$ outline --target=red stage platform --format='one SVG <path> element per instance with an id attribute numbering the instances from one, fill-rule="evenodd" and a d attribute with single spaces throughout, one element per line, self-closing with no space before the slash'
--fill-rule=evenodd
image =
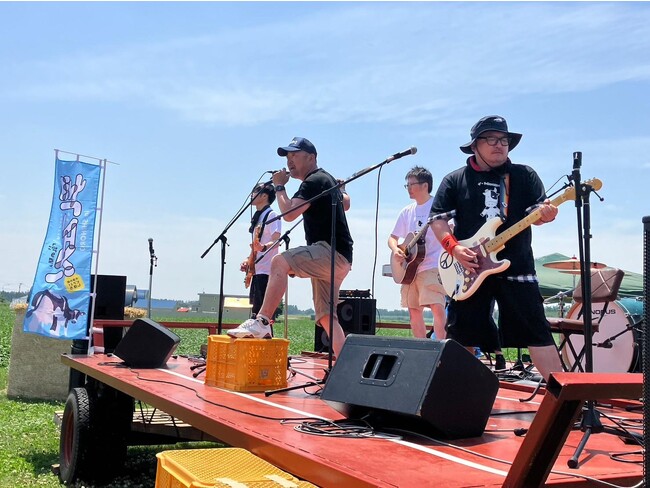
<path id="1" fill-rule="evenodd" d="M 400 432 L 402 439 L 331 437 L 307 434 L 295 429 L 299 423 L 317 418 L 339 420 L 342 416 L 318 397 L 319 386 L 273 394 L 267 397 L 264 393 L 241 393 L 204 385 L 203 377 L 193 378 L 192 361 L 182 357 L 171 359 L 165 369 L 132 369 L 120 367 L 117 358 L 100 354 L 92 356 L 61 356 L 65 365 L 163 411 L 232 446 L 244 448 L 281 469 L 321 487 L 411 487 L 438 486 L 450 487 L 507 486 L 594 486 L 597 480 L 630 487 L 643 478 L 641 446 L 626 443 L 620 436 L 605 433 L 593 434 L 588 441 L 576 470 L 568 468 L 567 463 L 583 436 L 581 431 L 571 429 L 585 399 L 601 399 L 597 408 L 640 434 L 642 413 L 639 408 L 624 409 L 639 402 L 609 402 L 602 398 L 641 398 L 642 374 L 613 374 L 559 373 L 549 383 L 549 391 L 538 394 L 531 401 L 521 402 L 532 394 L 532 386 L 502 383 L 484 433 L 481 437 L 448 441 Z M 322 377 L 328 362 L 323 359 L 302 356 L 290 358 L 293 370 L 318 378 Z M 306 383 L 311 380 L 301 374 L 291 375 L 288 386 Z M 515 436 L 515 429 L 530 429 L 525 436 Z M 467 402 L 472 402 L 472 391 L 467 391 Z M 612 425 L 612 421 L 602 418 L 603 424 Z"/>

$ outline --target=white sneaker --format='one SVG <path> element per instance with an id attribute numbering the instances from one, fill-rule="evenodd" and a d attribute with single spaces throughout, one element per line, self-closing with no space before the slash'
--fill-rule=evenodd
<path id="1" fill-rule="evenodd" d="M 261 338 L 268 339 L 272 338 L 272 331 L 269 323 L 265 324 L 259 317 L 255 319 L 248 319 L 236 328 L 228 330 L 227 333 L 230 337 L 237 338 Z"/>

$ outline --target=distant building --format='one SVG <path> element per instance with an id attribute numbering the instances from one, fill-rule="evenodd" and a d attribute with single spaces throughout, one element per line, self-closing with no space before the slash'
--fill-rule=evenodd
<path id="1" fill-rule="evenodd" d="M 239 320 L 243 321 L 250 317 L 252 305 L 250 304 L 249 297 L 245 295 L 225 295 L 224 300 L 223 319 L 235 321 Z M 199 293 L 199 304 L 195 311 L 205 313 L 210 313 L 219 314 L 220 294 Z"/>

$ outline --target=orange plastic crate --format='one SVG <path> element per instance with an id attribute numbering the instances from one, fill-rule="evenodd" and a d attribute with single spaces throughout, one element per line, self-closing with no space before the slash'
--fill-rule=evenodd
<path id="1" fill-rule="evenodd" d="M 253 392 L 271 389 L 283 388 L 287 386 L 287 362 L 289 341 L 285 339 L 233 339 L 226 335 L 209 335 L 208 340 L 207 365 L 206 371 L 205 384 L 236 391 Z"/>
<path id="2" fill-rule="evenodd" d="M 155 488 L 217 488 L 237 486 L 252 488 L 298 488 L 315 487 L 305 481 L 301 481 L 244 449 L 236 448 L 218 448 L 216 449 L 198 449 L 165 451 L 157 454 L 157 467 Z"/>

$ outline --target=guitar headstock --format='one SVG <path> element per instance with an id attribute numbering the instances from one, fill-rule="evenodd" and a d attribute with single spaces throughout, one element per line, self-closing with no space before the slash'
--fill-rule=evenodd
<path id="1" fill-rule="evenodd" d="M 570 200 L 575 200 L 576 196 L 576 190 L 573 186 L 566 189 L 564 193 L 551 202 L 556 205 L 565 201 Z M 602 181 L 597 178 L 593 178 L 583 182 L 579 184 L 583 185 L 587 185 L 591 187 L 595 191 L 599 191 L 602 187 Z"/>
<path id="2" fill-rule="evenodd" d="M 591 186 L 593 190 L 597 191 L 601 189 L 602 187 L 602 181 L 597 178 L 593 178 L 591 179 L 586 181 L 582 183 L 582 184 Z"/>

